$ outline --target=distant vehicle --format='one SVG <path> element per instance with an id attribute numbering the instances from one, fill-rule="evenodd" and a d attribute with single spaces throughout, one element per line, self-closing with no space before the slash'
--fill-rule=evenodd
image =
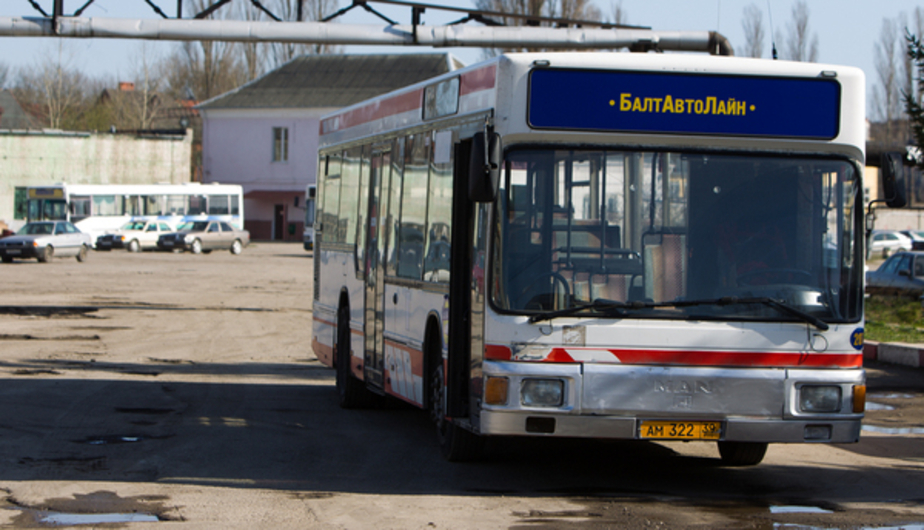
<path id="1" fill-rule="evenodd" d="M 243 194 L 241 185 L 211 183 L 205 184 L 196 182 L 181 184 L 59 184 L 27 188 L 27 221 L 70 221 L 90 236 L 94 246 L 99 236 L 119 229 L 128 221 L 140 219 L 169 221 L 175 224 L 182 222 L 198 220 L 221 220 L 242 228 L 244 224 Z"/>
<path id="2" fill-rule="evenodd" d="M 897 231 L 889 230 L 874 230 L 872 234 L 869 253 L 871 257 L 877 257 L 881 255 L 883 259 L 896 252 L 904 250 L 908 251 L 912 250 L 912 239 L 908 236 Z"/>
<path id="3" fill-rule="evenodd" d="M 96 238 L 96 250 L 107 251 L 116 248 L 126 248 L 131 252 L 138 252 L 144 249 L 156 249 L 158 238 L 165 233 L 175 232 L 175 227 L 165 221 L 139 219 L 125 224 L 121 229 L 110 234 L 105 234 Z"/>
<path id="4" fill-rule="evenodd" d="M 881 294 L 919 296 L 924 293 L 924 252 L 899 252 L 888 258 L 877 270 L 866 273 L 866 291 L 871 294 Z"/>
<path id="5" fill-rule="evenodd" d="M 9 263 L 16 259 L 27 259 L 34 258 L 43 263 L 49 261 L 53 256 L 64 257 L 74 256 L 80 262 L 85 261 L 91 244 L 90 236 L 82 232 L 72 223 L 65 221 L 28 222 L 16 235 L 6 237 L 0 240 L 0 259 L 5 263 Z"/>
<path id="6" fill-rule="evenodd" d="M 305 218 L 303 232 L 303 246 L 306 251 L 313 251 L 315 229 L 314 228 L 316 209 L 316 187 L 313 183 L 306 186 L 305 203 Z"/>
<path id="7" fill-rule="evenodd" d="M 905 230 L 900 233 L 909 237 L 912 241 L 912 250 L 924 250 L 924 230 Z"/>
<path id="8" fill-rule="evenodd" d="M 156 243 L 159 250 L 188 250 L 195 254 L 208 253 L 214 250 L 227 250 L 236 255 L 241 253 L 243 248 L 249 244 L 250 236 L 248 230 L 240 230 L 223 221 L 196 221 L 182 224 L 176 232 L 161 235 Z"/>

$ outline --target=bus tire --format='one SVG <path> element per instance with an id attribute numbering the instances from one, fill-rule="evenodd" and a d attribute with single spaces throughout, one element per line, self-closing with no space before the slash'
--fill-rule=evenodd
<path id="1" fill-rule="evenodd" d="M 351 372 L 351 359 L 349 315 L 349 308 L 343 305 L 338 313 L 337 325 L 336 372 L 336 387 L 338 394 L 338 402 L 340 407 L 346 409 L 353 409 L 366 408 L 372 405 L 374 401 L 374 395 L 366 388 L 364 383 L 353 376 Z"/>
<path id="2" fill-rule="evenodd" d="M 768 443 L 752 442 L 747 442 L 719 441 L 718 446 L 721 459 L 723 465 L 735 467 L 751 466 L 759 464 L 763 459 L 768 447 Z"/>
<path id="3" fill-rule="evenodd" d="M 75 259 L 79 262 L 85 262 L 88 256 L 88 247 L 85 245 L 81 245 L 81 247 Z"/>
<path id="4" fill-rule="evenodd" d="M 48 244 L 41 252 L 37 257 L 37 260 L 42 263 L 46 263 L 53 257 L 54 253 L 54 249 Z"/>
<path id="5" fill-rule="evenodd" d="M 438 440 L 441 452 L 444 458 L 451 462 L 460 462 L 475 461 L 481 459 L 484 449 L 484 438 L 453 423 L 446 415 L 444 398 L 445 388 L 444 366 L 441 355 L 437 353 L 431 356 L 430 371 L 430 407 L 431 417 L 435 422 Z"/>

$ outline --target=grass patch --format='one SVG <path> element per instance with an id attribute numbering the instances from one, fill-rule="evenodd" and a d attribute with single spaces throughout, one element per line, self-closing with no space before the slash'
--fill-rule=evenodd
<path id="1" fill-rule="evenodd" d="M 922 316 L 921 300 L 902 297 L 871 295 L 866 300 L 865 312 L 866 316 L 864 335 L 866 340 L 886 342 L 924 343 L 924 316 Z"/>

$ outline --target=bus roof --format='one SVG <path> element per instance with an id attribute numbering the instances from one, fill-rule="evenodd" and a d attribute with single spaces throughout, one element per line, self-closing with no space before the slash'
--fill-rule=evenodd
<path id="1" fill-rule="evenodd" d="M 530 71 L 542 69 L 633 72 L 706 78 L 710 77 L 771 79 L 822 80 L 838 86 L 837 96 L 826 96 L 833 106 L 833 127 L 805 136 L 780 133 L 730 131 L 717 133 L 698 131 L 691 133 L 731 137 L 737 136 L 791 138 L 815 143 L 848 144 L 861 150 L 865 140 L 865 76 L 859 68 L 823 64 L 728 57 L 715 57 L 696 54 L 600 53 L 564 53 L 547 53 L 507 54 L 343 108 L 322 117 L 320 128 L 320 148 L 419 125 L 432 120 L 454 115 L 462 116 L 495 109 L 503 133 L 534 134 L 539 128 L 531 126 L 527 114 L 527 103 L 531 95 L 526 80 Z M 458 78 L 458 86 L 445 91 L 457 90 L 454 112 L 450 114 L 433 113 L 433 101 L 441 92 L 440 85 L 449 83 Z M 804 123 L 809 123 L 792 104 L 799 103 L 800 93 L 773 93 L 775 107 L 787 108 Z M 573 100 L 587 99 L 582 86 L 574 86 Z M 610 106 L 619 101 L 619 87 L 613 86 Z M 810 103 L 802 103 L 811 110 L 815 107 Z"/>

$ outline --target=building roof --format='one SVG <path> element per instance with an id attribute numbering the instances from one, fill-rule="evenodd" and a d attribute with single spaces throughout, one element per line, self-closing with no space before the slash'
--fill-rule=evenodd
<path id="1" fill-rule="evenodd" d="M 333 55 L 308 55 L 299 57 L 253 81 L 234 90 L 203 102 L 197 107 L 203 110 L 233 108 L 340 108 L 465 66 L 449 53 L 423 54 Z"/>
<path id="2" fill-rule="evenodd" d="M 0 91 L 0 129 L 27 129 L 38 128 L 31 117 L 26 113 L 11 92 L 7 88 Z"/>

